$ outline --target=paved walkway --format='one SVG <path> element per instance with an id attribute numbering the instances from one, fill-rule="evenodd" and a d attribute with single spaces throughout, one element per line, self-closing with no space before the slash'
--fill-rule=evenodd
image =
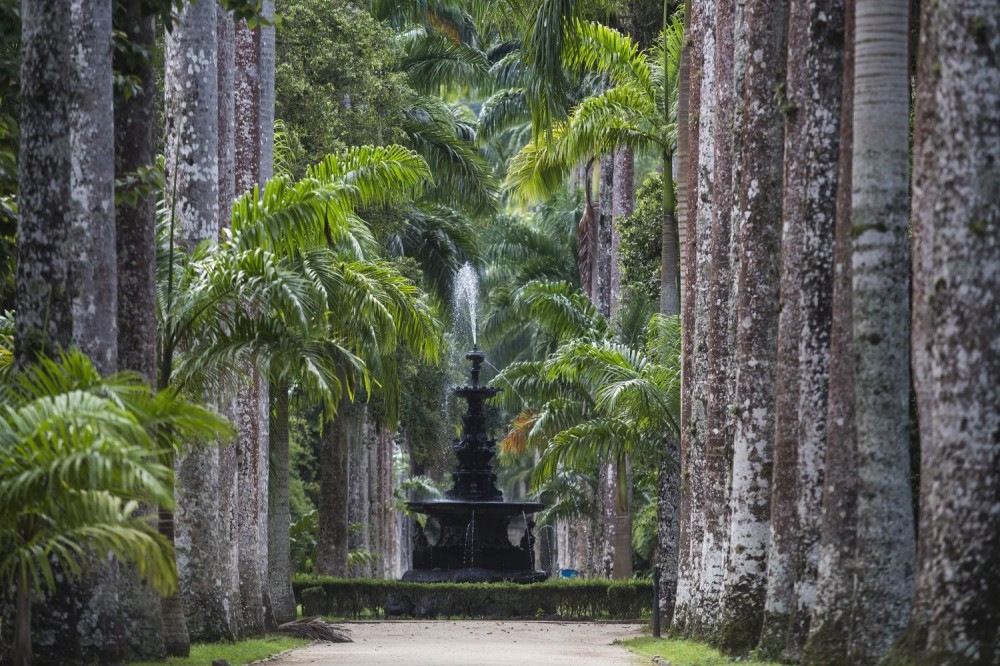
<path id="1" fill-rule="evenodd" d="M 520 664 L 546 666 L 635 666 L 646 662 L 611 641 L 640 636 L 639 625 L 595 623 L 484 621 L 400 621 L 348 623 L 354 642 L 339 644 L 316 644 L 295 650 L 270 664 L 286 665 L 413 666 L 510 666 Z"/>

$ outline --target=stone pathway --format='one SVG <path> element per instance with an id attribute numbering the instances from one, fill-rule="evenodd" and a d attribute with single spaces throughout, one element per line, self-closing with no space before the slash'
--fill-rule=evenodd
<path id="1" fill-rule="evenodd" d="M 484 621 L 399 621 L 347 623 L 355 642 L 340 644 L 316 644 L 297 649 L 268 665 L 278 665 L 421 666 L 510 666 L 519 664 L 545 666 L 635 666 L 646 662 L 611 641 L 640 636 L 640 625 L 599 623 Z"/>

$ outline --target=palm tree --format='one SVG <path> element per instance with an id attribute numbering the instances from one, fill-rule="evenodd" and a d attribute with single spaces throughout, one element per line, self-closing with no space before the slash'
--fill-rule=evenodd
<path id="1" fill-rule="evenodd" d="M 16 622 L 13 662 L 20 665 L 31 662 L 30 613 L 31 595 L 55 591 L 56 569 L 73 581 L 81 578 L 93 564 L 90 552 L 109 552 L 122 561 L 129 562 L 162 593 L 168 593 L 177 586 L 171 543 L 158 531 L 149 514 L 139 511 L 140 502 L 172 506 L 172 469 L 164 463 L 163 452 L 174 449 L 182 439 L 213 437 L 229 429 L 226 420 L 211 411 L 188 402 L 172 391 L 153 392 L 136 374 L 121 373 L 102 379 L 94 364 L 79 351 L 69 350 L 54 360 L 43 358 L 0 386 L 0 396 L 7 408 L 0 422 L 0 508 L 0 585 L 17 588 Z"/>
<path id="2" fill-rule="evenodd" d="M 659 44 L 650 53 L 642 53 L 631 38 L 599 23 L 577 20 L 572 25 L 574 38 L 563 54 L 567 66 L 597 73 L 608 78 L 609 86 L 602 92 L 584 99 L 572 110 L 565 122 L 555 124 L 550 133 L 538 135 L 511 161 L 506 182 L 519 196 L 530 199 L 546 198 L 563 181 L 573 167 L 597 154 L 610 154 L 621 148 L 629 148 L 638 152 L 651 152 L 661 157 L 664 193 L 664 239 L 676 239 L 672 162 L 676 144 L 676 117 L 680 53 L 683 41 L 683 18 L 679 13 L 666 25 Z M 669 281 L 677 275 L 677 245 L 664 242 L 664 266 L 675 267 L 662 278 Z M 676 314 L 680 308 L 668 306 L 664 313 Z"/>
<path id="3" fill-rule="evenodd" d="M 563 468 L 583 471 L 595 467 L 603 460 L 616 460 L 621 474 L 626 468 L 624 456 L 639 452 L 644 460 L 658 460 L 664 449 L 665 433 L 677 433 L 678 394 L 677 349 L 677 320 L 655 316 L 638 339 L 623 343 L 613 337 L 607 324 L 586 297 L 562 284 L 535 282 L 524 287 L 515 297 L 515 306 L 529 312 L 561 343 L 545 360 L 510 363 L 496 380 L 510 384 L 514 395 L 504 397 L 510 407 L 527 399 L 503 445 L 509 450 L 522 450 L 530 445 L 543 451 L 532 478 L 536 488 L 554 479 Z M 616 529 L 616 553 L 630 553 L 631 524 Z M 620 492 L 616 499 L 618 514 L 628 513 Z M 628 488 L 627 478 L 619 478 L 618 489 Z M 639 343 L 645 339 L 645 350 Z"/>
<path id="4" fill-rule="evenodd" d="M 390 373 L 384 371 L 399 339 L 407 341 L 419 354 L 434 356 L 437 325 L 415 289 L 393 266 L 376 260 L 378 246 L 367 225 L 353 212 L 357 209 L 401 202 L 419 193 L 430 177 L 426 162 L 414 152 L 398 146 L 351 148 L 316 165 L 297 183 L 283 174 L 239 198 L 233 205 L 232 224 L 219 245 L 203 244 L 189 254 L 163 255 L 161 299 L 163 327 L 161 347 L 161 381 L 201 395 L 224 391 L 245 357 L 270 370 L 272 383 L 286 394 L 289 383 L 309 398 L 324 402 L 328 414 L 333 415 L 342 396 L 353 394 L 356 383 L 372 391 L 373 377 L 392 387 Z M 275 497 L 274 541 L 288 540 L 287 494 Z M 287 615 L 290 602 L 290 576 L 281 576 L 284 560 L 278 558 L 273 586 Z M 287 422 L 273 424 L 277 433 L 287 432 Z M 275 468 L 279 476 L 287 474 L 286 463 Z M 278 440 L 277 460 L 286 455 Z"/>

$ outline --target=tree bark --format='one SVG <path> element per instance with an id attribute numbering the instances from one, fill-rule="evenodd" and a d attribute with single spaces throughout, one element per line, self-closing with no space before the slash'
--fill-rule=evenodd
<path id="1" fill-rule="evenodd" d="M 620 226 L 623 219 L 632 213 L 634 193 L 634 158 L 632 148 L 625 147 L 616 151 L 614 158 L 614 177 L 612 189 L 612 222 L 610 288 L 610 311 L 617 314 L 622 301 L 621 273 L 619 263 Z M 626 473 L 629 463 L 626 456 L 621 456 L 614 461 L 615 487 L 615 502 L 613 556 L 613 578 L 626 579 L 632 576 L 632 552 L 631 541 L 632 527 L 630 475 Z"/>
<path id="2" fill-rule="evenodd" d="M 787 22 L 787 3 L 747 1 L 744 10 L 746 37 L 745 103 L 741 132 L 742 145 L 740 180 L 737 191 L 740 248 L 742 252 L 737 285 L 737 334 L 734 361 L 737 375 L 733 409 L 737 411 L 734 436 L 732 477 L 730 547 L 721 605 L 720 643 L 727 651 L 745 652 L 758 644 L 765 597 L 774 427 L 776 343 L 779 305 L 780 229 L 782 210 L 783 119 L 774 93 L 785 77 L 785 49 Z"/>
<path id="3" fill-rule="evenodd" d="M 612 267 L 615 262 L 612 245 L 614 232 L 613 211 L 613 197 L 615 176 L 614 165 L 614 153 L 599 157 L 599 214 L 597 218 L 597 236 L 595 269 L 593 273 L 593 300 L 598 312 L 610 320 L 614 314 L 612 310 Z M 593 554 L 595 567 L 600 575 L 608 576 L 614 559 L 616 478 L 613 461 L 609 459 L 601 464 L 599 476 L 598 507 L 601 516 L 597 551 Z"/>
<path id="4" fill-rule="evenodd" d="M 248 635 L 262 635 L 270 621 L 269 613 L 267 539 L 268 405 L 267 382 L 248 359 L 246 381 L 238 392 L 237 407 L 240 415 L 238 445 L 240 491 L 243 499 L 239 505 L 239 562 L 241 601 L 240 605 L 241 631 Z M 260 28 L 251 29 L 245 21 L 240 21 L 235 28 L 235 85 L 234 146 L 236 191 L 238 197 L 261 183 Z"/>
<path id="5" fill-rule="evenodd" d="M 909 350 L 909 254 L 907 232 L 908 194 L 908 77 L 908 1 L 857 0 L 854 95 L 852 230 L 853 239 L 852 282 L 853 341 L 855 362 L 855 412 L 858 453 L 857 549 L 855 598 L 853 611 L 855 622 L 850 655 L 852 662 L 861 665 L 876 663 L 902 631 L 909 616 L 912 598 L 915 555 L 907 425 L 910 393 Z"/>
<path id="6" fill-rule="evenodd" d="M 348 464 L 348 520 L 349 528 L 348 551 L 370 551 L 369 539 L 372 526 L 368 523 L 370 504 L 369 468 L 368 445 L 373 434 L 371 414 L 367 404 L 357 406 L 360 418 L 359 428 L 356 437 L 351 437 Z M 352 577 L 364 578 L 371 574 L 368 566 L 362 564 L 349 567 L 348 573 Z"/>
<path id="7" fill-rule="evenodd" d="M 997 184 L 1000 161 L 1000 10 L 994 2 L 978 0 L 954 4 L 922 4 L 921 11 L 913 171 L 914 306 L 912 358 L 918 397 L 921 452 L 921 507 L 915 607 L 903 640 L 895 646 L 889 664 L 996 664 L 1000 655 L 1000 514 L 997 510 L 1000 485 L 1000 295 L 1000 189 Z"/>
<path id="8" fill-rule="evenodd" d="M 697 109 L 698 143 L 692 146 L 697 152 L 696 194 L 698 203 L 693 218 L 693 227 L 689 225 L 691 258 L 688 287 L 693 310 L 693 333 L 686 351 L 691 355 L 690 418 L 685 429 L 690 438 L 687 472 L 690 476 L 692 510 L 691 537 L 692 588 L 697 593 L 685 609 L 677 609 L 687 615 L 687 630 L 690 635 L 700 635 L 703 628 L 703 607 L 701 603 L 704 566 L 705 521 L 714 508 L 706 503 L 707 480 L 706 475 L 706 416 L 708 357 L 708 315 L 710 278 L 714 269 L 711 263 L 711 232 L 714 203 L 714 182 L 716 174 L 714 160 L 714 108 L 717 100 L 715 74 L 716 37 L 716 5 L 714 1 L 702 3 L 698 16 L 701 47 L 699 105 Z"/>
<path id="9" fill-rule="evenodd" d="M 315 569 L 318 574 L 344 578 L 347 574 L 348 524 L 348 499 L 347 494 L 349 434 L 356 419 L 349 398 L 345 395 L 341 400 L 335 420 L 324 420 L 323 427 L 320 460 L 321 475 L 320 480 L 319 523 L 317 550 Z"/>
<path id="10" fill-rule="evenodd" d="M 155 197 L 152 193 L 132 192 L 133 200 L 124 200 L 115 210 L 118 318 L 117 339 L 119 369 L 135 371 L 148 383 L 155 386 L 157 325 L 156 318 L 156 282 Z M 137 78 L 137 90 L 127 99 L 116 97 L 114 106 L 115 176 L 120 178 L 154 166 L 155 88 L 152 63 L 143 59 L 137 63 L 116 52 L 113 65 L 117 71 Z M 134 568 L 126 566 L 122 571 L 120 598 L 128 626 L 126 636 L 129 658 L 137 660 L 163 660 L 167 654 L 164 639 L 163 619 L 159 595 L 148 583 L 140 579 Z M 119 28 L 130 41 L 151 50 L 155 42 L 154 18 L 144 15 L 140 0 L 129 0 L 121 10 Z"/>
<path id="11" fill-rule="evenodd" d="M 852 336 L 853 328 L 851 293 L 852 273 L 851 203 L 852 187 L 854 60 L 854 0 L 846 0 L 843 69 L 839 129 L 840 133 L 836 201 L 833 277 L 833 288 L 826 445 L 816 589 L 811 615 L 809 636 L 803 652 L 802 663 L 813 666 L 836 666 L 847 663 L 851 629 L 851 606 L 854 588 L 853 564 L 855 559 L 857 482 L 856 437 L 854 426 L 854 366 Z"/>
<path id="12" fill-rule="evenodd" d="M 240 496 L 238 507 L 239 555 L 239 585 L 240 591 L 239 614 L 239 633 L 244 636 L 261 636 L 265 630 L 265 606 L 263 593 L 267 578 L 267 561 L 259 522 L 266 516 L 263 504 L 267 501 L 267 495 L 260 492 L 268 460 L 261 457 L 267 453 L 267 433 L 261 428 L 262 401 L 268 397 L 259 389 L 265 380 L 249 360 L 244 362 L 246 376 L 237 400 L 237 461 Z"/>
<path id="13" fill-rule="evenodd" d="M 218 120 L 218 149 L 219 233 L 231 226 L 231 211 L 235 195 L 234 124 L 235 23 L 232 15 L 217 2 L 216 9 L 217 22 Z M 228 598 L 228 617 L 234 633 L 239 634 L 240 619 L 238 611 L 240 594 L 239 559 L 239 509 L 241 498 L 239 483 L 237 445 L 235 438 L 219 443 L 219 467 L 220 531 L 224 536 L 220 541 L 220 556 L 222 569 L 221 594 Z M 219 408 L 235 423 L 238 419 L 233 399 L 221 401 Z"/>
<path id="14" fill-rule="evenodd" d="M 167 198 L 174 217 L 175 234 L 182 249 L 189 250 L 202 241 L 216 241 L 219 231 L 218 198 L 218 112 L 216 8 L 214 3 L 197 3 L 183 8 L 171 33 L 167 35 L 165 88 L 167 136 Z M 222 576 L 219 541 L 216 536 L 220 513 L 218 490 L 219 472 L 219 451 L 216 447 L 200 446 L 185 453 L 176 462 L 174 536 L 182 605 L 171 600 L 163 605 L 165 637 L 169 654 L 186 654 L 189 648 L 188 634 L 200 640 L 232 639 L 233 635 L 227 619 L 227 612 L 217 584 Z M 188 623 L 175 614 L 182 607 Z"/>
<path id="15" fill-rule="evenodd" d="M 788 64 L 784 217 L 799 228 L 798 302 L 782 301 L 798 312 L 799 328 L 797 355 L 798 389 L 794 407 L 797 413 L 795 491 L 792 509 L 794 537 L 792 569 L 793 589 L 787 599 L 788 627 L 780 657 L 798 662 L 808 635 L 810 615 L 814 603 L 819 550 L 826 439 L 830 341 L 832 315 L 834 235 L 838 170 L 841 91 L 843 85 L 844 1 L 834 0 L 821 5 L 803 0 L 792 0 L 790 10 Z M 774 478 L 779 479 L 777 453 Z"/>
<path id="16" fill-rule="evenodd" d="M 52 355 L 59 347 L 68 347 L 72 342 L 72 296 L 69 283 L 70 262 L 67 244 L 71 228 L 70 185 L 71 168 L 70 121 L 71 88 L 66 77 L 72 64 L 65 40 L 71 29 L 69 0 L 42 3 L 22 2 L 21 110 L 20 127 L 18 250 L 16 289 L 15 351 L 17 367 L 23 368 L 41 354 Z"/>
<path id="17" fill-rule="evenodd" d="M 673 627 L 676 632 L 687 632 L 689 619 L 688 611 L 696 594 L 697 563 L 692 560 L 694 549 L 693 544 L 701 542 L 700 517 L 696 517 L 701 507 L 692 500 L 692 454 L 690 426 L 692 401 L 683 397 L 691 395 L 694 380 L 692 347 L 695 325 L 693 304 L 696 246 L 696 225 L 699 203 L 697 196 L 699 131 L 698 114 L 700 98 L 704 22 L 701 17 L 702 7 L 700 3 L 689 3 L 686 18 L 685 46 L 688 55 L 687 94 L 686 114 L 678 116 L 678 127 L 685 130 L 684 160 L 678 182 L 679 187 L 680 289 L 681 353 L 681 400 L 679 453 L 680 457 L 680 526 L 678 552 L 678 574 Z"/>
<path id="18" fill-rule="evenodd" d="M 71 204 L 70 246 L 72 250 L 73 320 L 73 343 L 91 358 L 99 372 L 106 375 L 117 371 L 117 269 L 115 239 L 114 176 L 114 121 L 112 79 L 112 8 L 110 0 L 73 0 L 71 4 L 72 30 L 72 76 L 75 90 L 70 106 L 71 176 L 70 192 Z"/>
<path id="19" fill-rule="evenodd" d="M 702 549 L 701 580 L 698 608 L 699 635 L 711 638 L 716 632 L 729 537 L 728 507 L 731 448 L 733 429 L 728 378 L 736 329 L 729 324 L 735 316 L 731 287 L 732 283 L 730 249 L 733 244 L 732 212 L 734 201 L 734 157 L 733 134 L 735 104 L 734 39 L 736 4 L 733 0 L 718 0 L 716 4 L 714 69 L 715 97 L 713 128 L 713 160 L 714 168 L 713 203 L 710 236 L 710 255 L 711 269 L 707 310 L 707 344 L 705 440 L 704 527 Z"/>
<path id="20" fill-rule="evenodd" d="M 260 164 L 260 179 L 262 184 L 273 177 L 274 157 L 275 86 L 275 27 L 273 23 L 275 16 L 274 0 L 262 0 L 262 17 L 272 25 L 260 26 L 260 52 L 259 65 L 260 87 L 260 129 L 261 141 Z"/>
<path id="21" fill-rule="evenodd" d="M 269 578 L 270 597 L 275 621 L 279 624 L 295 620 L 297 611 L 291 583 L 292 575 L 290 555 L 289 455 L 288 402 L 288 381 L 274 383 L 270 392 L 272 402 L 270 444 L 271 463 L 274 473 L 271 482 L 270 503 L 268 515 L 269 532 L 268 536 Z"/>

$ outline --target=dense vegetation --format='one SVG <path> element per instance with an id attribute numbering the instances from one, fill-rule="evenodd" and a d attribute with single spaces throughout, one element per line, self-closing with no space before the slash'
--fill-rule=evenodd
<path id="1" fill-rule="evenodd" d="M 421 614 L 420 586 L 398 584 L 420 516 L 407 514 L 405 500 L 440 497 L 448 485 L 459 408 L 446 389 L 464 380 L 460 356 L 475 340 L 487 352 L 489 381 L 504 391 L 489 413 L 506 498 L 539 500 L 535 562 L 556 577 L 562 569 L 584 579 L 533 586 L 449 586 L 443 615 L 639 616 L 649 575 L 658 571 L 660 608 L 672 634 L 714 644 L 728 654 L 808 664 L 996 664 L 999 655 L 1000 416 L 998 169 L 1000 162 L 1000 13 L 995 2 L 916 3 L 899 0 L 786 0 L 397 2 L 336 0 L 3 0 L 0 4 L 0 624 L 0 662 L 110 663 L 188 655 L 192 643 L 256 637 L 306 612 Z M 474 318 L 452 299 L 460 269 L 475 276 L 479 308 Z"/>

